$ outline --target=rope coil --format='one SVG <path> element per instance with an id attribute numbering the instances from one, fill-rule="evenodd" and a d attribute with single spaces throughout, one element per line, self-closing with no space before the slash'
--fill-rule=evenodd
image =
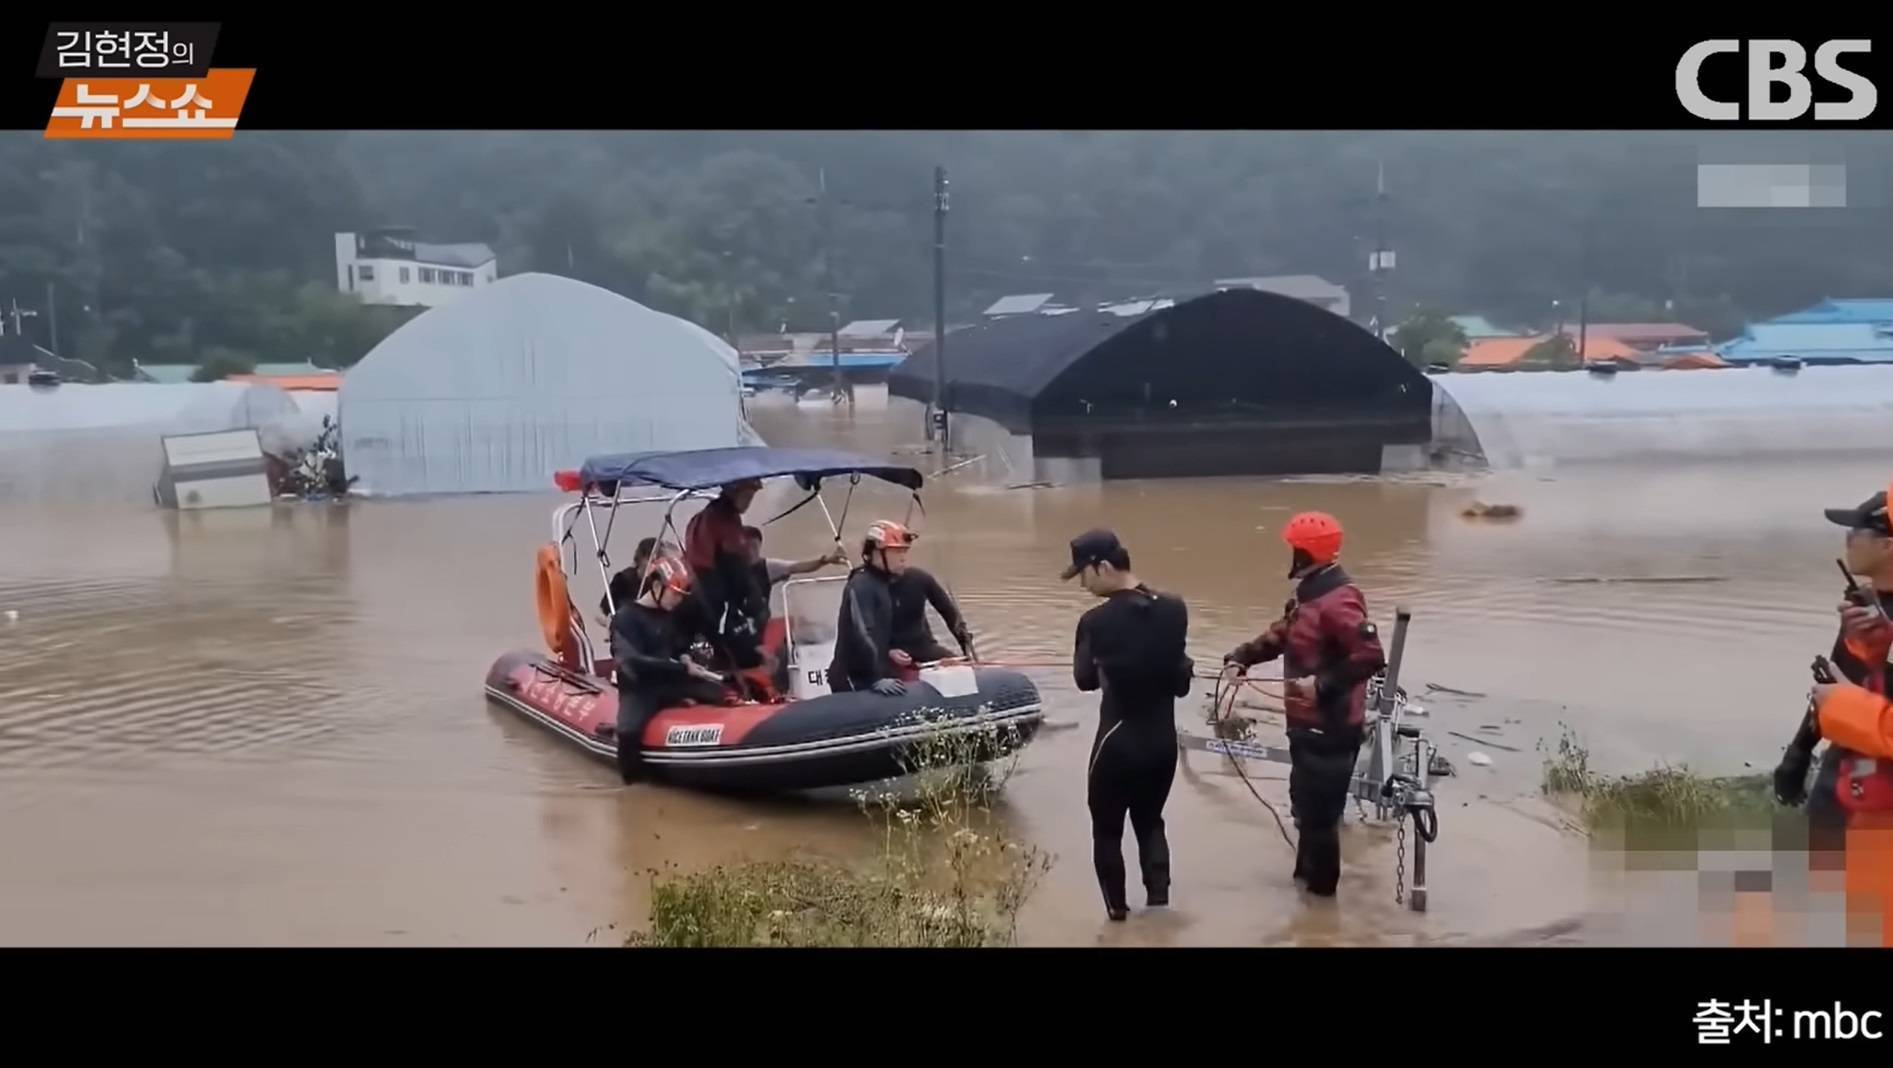
<path id="1" fill-rule="evenodd" d="M 1293 851 L 1298 852 L 1298 846 L 1291 837 L 1278 811 L 1259 792 L 1243 770 L 1240 759 L 1226 748 L 1224 754 L 1240 779 L 1252 795 L 1272 816 L 1284 842 Z M 1239 685 L 1224 685 L 1225 680 L 1219 675 L 1217 679 L 1217 687 L 1213 695 L 1216 718 L 1219 722 L 1234 710 L 1236 697 L 1240 689 Z M 1238 678 L 1230 682 L 1260 681 Z M 1226 706 L 1223 700 L 1225 689 L 1229 696 Z"/>

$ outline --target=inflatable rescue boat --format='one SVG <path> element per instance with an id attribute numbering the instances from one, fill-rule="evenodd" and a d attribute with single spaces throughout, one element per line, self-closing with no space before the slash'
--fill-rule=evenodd
<path id="1" fill-rule="evenodd" d="M 814 499 L 824 477 L 867 475 L 919 490 L 920 472 L 838 452 L 752 447 L 593 458 L 577 473 L 560 473 L 560 487 L 580 494 L 553 514 L 554 542 L 540 547 L 537 564 L 537 602 L 546 651 L 513 651 L 500 656 L 486 674 L 487 698 L 596 756 L 614 762 L 619 744 L 640 744 L 646 773 L 655 781 L 728 792 L 768 792 L 835 787 L 895 778 L 915 771 L 916 743 L 959 738 L 952 751 L 980 761 L 999 759 L 1034 739 L 1042 719 L 1040 695 L 1028 677 L 1013 671 L 952 660 L 909 670 L 905 696 L 829 691 L 825 671 L 833 652 L 832 635 L 815 625 L 795 634 L 790 602 L 796 591 L 840 578 L 797 579 L 777 585 L 779 604 L 763 636 L 763 648 L 773 662 L 786 663 L 786 677 L 746 671 L 723 703 L 666 708 L 652 717 L 639 740 L 616 738 L 618 695 L 610 657 L 596 653 L 582 614 L 571 600 L 568 577 L 576 569 L 578 520 L 582 515 L 607 584 L 608 556 L 596 542 L 609 539 L 610 516 L 600 528 L 593 510 L 613 512 L 623 504 L 669 502 L 662 530 L 675 535 L 671 513 L 683 499 L 709 496 L 717 487 L 739 480 L 791 476 Z M 631 496 L 639 485 L 669 491 L 659 496 Z"/>

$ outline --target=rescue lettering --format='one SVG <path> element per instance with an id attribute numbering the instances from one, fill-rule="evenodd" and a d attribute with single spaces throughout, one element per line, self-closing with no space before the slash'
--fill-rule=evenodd
<path id="1" fill-rule="evenodd" d="M 666 734 L 665 743 L 668 747 L 714 746 L 719 744 L 723 727 L 719 724 L 680 726 L 670 727 Z"/>
<path id="2" fill-rule="evenodd" d="M 524 688 L 524 694 L 528 699 L 541 705 L 554 715 L 567 719 L 580 719 L 594 698 L 591 694 L 569 691 L 558 681 L 541 679 L 527 684 Z"/>

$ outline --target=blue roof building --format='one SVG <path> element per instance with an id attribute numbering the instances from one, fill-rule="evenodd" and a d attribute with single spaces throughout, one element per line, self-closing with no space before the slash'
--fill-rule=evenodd
<path id="1" fill-rule="evenodd" d="M 1893 363 L 1893 318 L 1884 323 L 1867 320 L 1789 321 L 1790 317 L 1748 325 L 1742 336 L 1714 347 L 1716 354 L 1729 363 L 1739 365 L 1768 362 L 1791 357 L 1810 364 L 1857 363 Z M 1881 304 L 1893 309 L 1893 301 L 1828 302 L 1826 303 Z"/>
<path id="2" fill-rule="evenodd" d="M 1806 309 L 1778 317 L 1768 322 L 1787 324 L 1831 323 L 1893 323 L 1893 299 L 1826 299 Z"/>

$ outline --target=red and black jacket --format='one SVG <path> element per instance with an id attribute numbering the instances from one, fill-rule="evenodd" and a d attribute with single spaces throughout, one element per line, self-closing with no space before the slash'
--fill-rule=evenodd
<path id="1" fill-rule="evenodd" d="M 1287 726 L 1333 733 L 1358 732 L 1365 722 L 1366 683 L 1385 666 L 1385 656 L 1361 591 L 1338 564 L 1327 565 L 1302 578 L 1281 619 L 1252 641 L 1237 647 L 1225 657 L 1225 662 L 1248 666 L 1283 658 L 1285 679 L 1314 676 L 1317 694 L 1313 702 L 1291 691 L 1285 699 Z"/>
<path id="2" fill-rule="evenodd" d="M 1849 635 L 1842 631 L 1830 655 L 1835 669 L 1858 689 L 1843 688 L 1818 709 L 1820 732 L 1831 744 L 1822 764 L 1814 790 L 1830 799 L 1845 813 L 1893 811 L 1893 702 L 1889 702 L 1893 670 L 1887 659 L 1893 647 L 1893 626 L 1883 625 L 1861 635 Z M 1879 594 L 1882 610 L 1893 617 L 1893 594 Z"/>

